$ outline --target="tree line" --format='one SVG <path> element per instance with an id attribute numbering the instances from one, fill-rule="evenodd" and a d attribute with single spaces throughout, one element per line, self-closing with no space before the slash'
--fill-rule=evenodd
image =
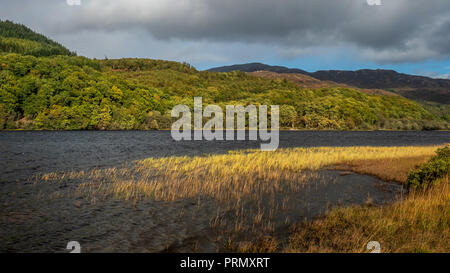
<path id="1" fill-rule="evenodd" d="M 17 53 L 25 55 L 30 55 L 38 57 L 44 56 L 65 55 L 72 56 L 77 55 L 73 52 L 72 52 L 60 44 L 49 39 L 43 35 L 36 33 L 24 25 L 14 23 L 8 20 L 4 21 L 0 20 L 0 53 Z"/>
<path id="2" fill-rule="evenodd" d="M 175 105 L 184 104 L 193 107 L 193 100 L 195 96 L 203 97 L 204 105 L 215 104 L 225 109 L 225 105 L 280 105 L 280 126 L 286 128 L 343 130 L 362 129 L 404 129 L 408 130 L 439 129 L 448 129 L 448 122 L 431 113 L 418 104 L 399 96 L 371 95 L 349 88 L 330 88 L 304 89 L 287 80 L 269 79 L 252 76 L 237 71 L 225 73 L 198 71 L 187 63 L 142 59 L 99 60 L 67 55 L 44 57 L 16 54 L 2 54 L 0 58 L 0 129 L 92 130 L 169 129 L 174 120 L 170 116 L 170 111 Z"/>

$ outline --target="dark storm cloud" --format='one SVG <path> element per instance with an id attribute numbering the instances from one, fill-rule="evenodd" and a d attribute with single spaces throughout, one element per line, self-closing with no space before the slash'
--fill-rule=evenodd
<path id="1" fill-rule="evenodd" d="M 146 1 L 130 0 L 82 0 L 82 5 L 78 7 L 69 7 L 64 0 L 26 1 L 9 1 L 3 5 L 3 0 L 0 16 L 14 12 L 19 19 L 39 22 L 43 28 L 56 35 L 75 34 L 83 31 L 96 32 L 123 31 L 140 33 L 144 30 L 157 40 L 209 41 L 223 43 L 233 42 L 276 45 L 288 52 L 294 52 L 298 49 L 319 46 L 324 47 L 348 45 L 356 48 L 361 56 L 379 62 L 397 62 L 414 61 L 449 56 L 450 30 L 450 0 L 382 0 L 382 6 L 369 6 L 365 0 L 150 0 Z"/>
<path id="2" fill-rule="evenodd" d="M 432 48 L 439 52 L 441 52 L 444 54 L 449 54 L 450 56 L 450 18 L 449 18 L 441 24 L 436 30 L 437 31 L 433 32 L 430 38 L 432 37 L 430 44 Z"/>

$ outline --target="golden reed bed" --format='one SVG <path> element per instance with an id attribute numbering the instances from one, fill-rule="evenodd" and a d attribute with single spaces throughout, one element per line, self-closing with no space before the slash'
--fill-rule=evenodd
<path id="1" fill-rule="evenodd" d="M 84 182 L 79 185 L 79 190 L 88 193 L 101 193 L 127 199 L 146 197 L 169 201 L 186 198 L 193 198 L 199 195 L 211 196 L 219 200 L 225 201 L 231 198 L 239 198 L 245 195 L 251 195 L 256 191 L 275 191 L 284 184 L 288 183 L 294 186 L 307 178 L 301 173 L 306 170 L 317 170 L 325 167 L 343 169 L 347 169 L 366 174 L 375 175 L 387 180 L 403 182 L 409 170 L 429 159 L 440 146 L 415 146 L 413 147 L 331 147 L 280 149 L 274 152 L 264 152 L 257 150 L 234 151 L 223 155 L 213 155 L 194 157 L 177 157 L 151 158 L 143 160 L 118 168 L 95 169 L 88 171 L 57 173 L 49 173 L 41 176 L 40 180 L 62 181 L 68 179 L 80 179 Z"/>
<path id="2" fill-rule="evenodd" d="M 365 252 L 365 246 L 370 239 L 380 241 L 384 251 L 395 252 L 436 251 L 449 251 L 449 200 L 448 177 L 439 187 L 427 192 L 416 192 L 390 205 L 380 207 L 368 205 L 334 209 L 321 219 L 292 226 L 290 235 L 285 233 L 286 241 L 274 235 L 274 217 L 291 202 L 288 195 L 280 202 L 275 196 L 298 191 L 311 179 L 317 178 L 314 171 L 325 168 L 351 171 L 376 176 L 382 179 L 404 183 L 409 171 L 432 157 L 440 146 L 410 146 L 406 147 L 329 147 L 280 149 L 274 152 L 264 152 L 257 150 L 234 151 L 227 154 L 192 157 L 178 157 L 150 158 L 134 162 L 118 168 L 95 169 L 87 171 L 44 174 L 38 181 L 78 181 L 75 194 L 92 199 L 116 198 L 136 202 L 145 199 L 169 202 L 188 199 L 196 201 L 200 208 L 204 199 L 213 200 L 222 207 L 211 220 L 211 228 L 219 234 L 225 251 L 264 252 L 282 251 L 293 252 Z M 219 216 L 225 211 L 232 213 L 233 219 L 227 222 Z M 246 241 L 239 241 L 238 233 L 250 233 Z M 253 210 L 248 207 L 249 202 L 256 205 Z M 261 204 L 262 196 L 269 197 L 264 199 L 267 204 Z M 259 238 L 250 242 L 249 237 Z"/>

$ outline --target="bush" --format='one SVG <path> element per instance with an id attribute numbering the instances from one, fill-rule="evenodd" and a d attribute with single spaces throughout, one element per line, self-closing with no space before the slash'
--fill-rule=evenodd
<path id="1" fill-rule="evenodd" d="M 420 189 L 427 188 L 432 184 L 438 179 L 444 177 L 449 174 L 450 166 L 450 150 L 448 146 L 437 151 L 437 155 L 432 158 L 426 163 L 421 166 L 417 169 L 410 172 L 407 179 L 406 184 L 408 188 L 416 189 Z"/>

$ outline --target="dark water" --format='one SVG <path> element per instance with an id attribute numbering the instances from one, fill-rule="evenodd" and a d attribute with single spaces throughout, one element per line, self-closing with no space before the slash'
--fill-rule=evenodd
<path id="1" fill-rule="evenodd" d="M 19 131 L 15 132 L 0 132 L 0 239 L 0 252 L 65 252 L 66 243 L 73 240 L 81 242 L 83 252 L 155 252 L 164 251 L 169 247 L 177 251 L 191 252 L 191 248 L 185 246 L 193 237 L 203 241 L 200 251 L 205 252 L 215 251 L 215 236 L 205 236 L 210 233 L 210 223 L 221 206 L 213 200 L 205 200 L 201 207 L 195 206 L 196 200 L 180 200 L 169 202 L 146 200 L 134 204 L 112 199 L 97 201 L 70 194 L 77 183 L 48 183 L 40 181 L 36 183 L 28 179 L 36 174 L 54 171 L 87 169 L 95 167 L 121 166 L 124 162 L 150 157 L 189 156 L 216 153 L 225 153 L 230 150 L 259 148 L 261 143 L 250 141 L 187 141 L 179 142 L 173 141 L 168 131 L 107 131 L 33 132 Z M 356 174 L 342 176 L 340 172 L 321 170 L 316 178 L 311 178 L 302 189 L 296 192 L 280 192 L 276 203 L 280 206 L 288 196 L 287 208 L 274 216 L 276 232 L 286 234 L 284 219 L 288 216 L 293 223 L 321 215 L 330 207 L 365 203 L 370 199 L 375 205 L 394 201 L 402 191 L 401 186 L 384 182 L 372 177 Z M 280 148 L 326 146 L 366 146 L 436 145 L 450 142 L 450 132 L 338 132 L 286 131 L 280 133 Z M 249 204 L 246 213 L 250 222 L 255 212 Z M 269 211 L 274 207 L 268 202 L 261 209 Z M 233 214 L 227 219 L 233 223 Z"/>
<path id="2" fill-rule="evenodd" d="M 66 192 L 72 185 L 65 185 L 58 183 L 39 183 L 35 185 L 17 185 L 14 190 L 0 196 L 0 237 L 3 241 L 0 245 L 0 252 L 68 252 L 64 249 L 69 241 L 78 241 L 82 246 L 82 252 L 161 252 L 169 250 L 176 252 L 193 252 L 191 240 L 199 242 L 197 252 L 215 252 L 222 244 L 216 244 L 216 238 L 210 228 L 211 220 L 215 218 L 219 210 L 222 221 L 233 227 L 236 220 L 234 210 L 228 210 L 225 205 L 208 198 L 202 200 L 199 207 L 196 200 L 181 200 L 167 202 L 144 199 L 135 204 L 123 200 L 107 199 L 92 203 L 90 199 L 67 195 L 62 198 L 50 197 L 57 192 Z M 274 225 L 274 232 L 284 239 L 288 234 L 289 225 L 284 222 L 287 216 L 292 224 L 303 221 L 323 214 L 332 207 L 367 203 L 370 199 L 372 204 L 379 205 L 396 200 L 401 196 L 401 185 L 383 182 L 373 177 L 354 174 L 342 176 L 339 172 L 324 170 L 309 178 L 298 191 L 288 191 L 280 189 L 276 194 L 274 203 L 270 202 L 268 196 L 261 196 L 261 206 L 256 207 L 247 200 L 242 200 L 247 225 L 251 225 L 256 214 L 262 212 Z M 270 212 L 274 205 L 283 207 L 270 217 Z"/>
<path id="3" fill-rule="evenodd" d="M 230 150 L 260 148 L 260 143 L 256 141 L 185 141 L 177 142 L 172 139 L 169 131 L 23 131 L 15 131 L 13 132 L 0 132 L 0 183 L 15 181 L 37 173 L 72 169 L 76 170 L 94 167 L 107 167 L 121 164 L 126 161 L 135 160 L 151 157 L 179 156 L 186 155 L 190 156 L 214 153 L 225 153 Z M 341 146 L 396 146 L 444 144 L 450 142 L 450 131 L 411 131 L 399 132 L 381 131 L 369 132 L 305 131 L 281 131 L 279 148 L 296 147 Z"/>

